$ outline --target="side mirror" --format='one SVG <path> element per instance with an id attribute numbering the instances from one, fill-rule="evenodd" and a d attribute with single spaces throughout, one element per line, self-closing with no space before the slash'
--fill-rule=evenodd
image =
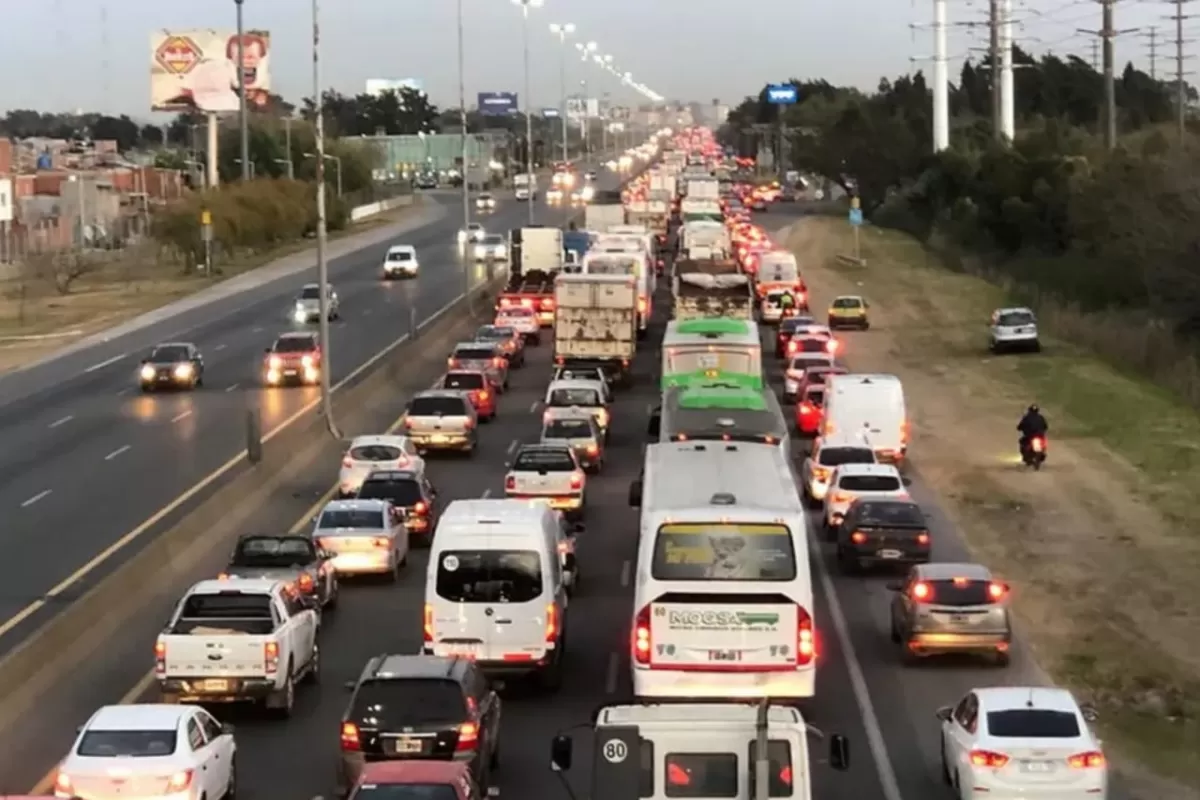
<path id="1" fill-rule="evenodd" d="M 1081 714 L 1087 723 L 1091 723 L 1096 722 L 1100 717 L 1098 710 L 1093 706 L 1089 704 L 1085 704 L 1080 707 Z"/>
<path id="2" fill-rule="evenodd" d="M 234 726 L 228 723 L 224 723 L 221 727 L 222 735 L 226 735 L 230 736 L 234 735 Z"/>
<path id="3" fill-rule="evenodd" d="M 586 529 L 586 525 L 581 522 L 577 522 L 572 524 L 571 529 L 572 534 L 578 535 L 583 533 Z"/>
<path id="4" fill-rule="evenodd" d="M 577 565 L 576 556 L 574 553 L 565 553 L 563 560 L 563 566 L 566 571 L 574 571 Z"/>
<path id="5" fill-rule="evenodd" d="M 628 502 L 631 508 L 640 508 L 642 504 L 643 486 L 643 482 L 640 478 L 631 482 L 628 493 Z"/>
<path id="6" fill-rule="evenodd" d="M 906 487 L 912 486 L 912 479 L 908 477 L 902 477 L 902 484 Z"/>
<path id="7" fill-rule="evenodd" d="M 949 722 L 951 719 L 953 711 L 952 707 L 948 706 L 944 706 L 937 709 L 935 713 L 936 718 L 943 722 Z"/>
<path id="8" fill-rule="evenodd" d="M 905 585 L 903 581 L 891 581 L 886 584 L 886 588 L 890 591 L 895 592 L 903 592 L 905 589 Z"/>
<path id="9" fill-rule="evenodd" d="M 570 770 L 572 764 L 573 750 L 573 743 L 571 737 L 560 733 L 551 740 L 551 770 L 558 772 L 564 772 Z"/>
<path id="10" fill-rule="evenodd" d="M 343 688 L 348 691 L 353 691 L 356 687 L 356 681 L 348 681 L 343 684 Z"/>
<path id="11" fill-rule="evenodd" d="M 834 769 L 840 771 L 844 771 L 848 770 L 850 763 L 850 758 L 849 741 L 843 734 L 833 734 L 830 739 L 829 760 L 830 766 Z"/>

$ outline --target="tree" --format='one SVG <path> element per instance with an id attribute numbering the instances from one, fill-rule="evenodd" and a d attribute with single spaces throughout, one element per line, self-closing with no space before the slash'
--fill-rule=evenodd
<path id="1" fill-rule="evenodd" d="M 361 94 L 351 97 L 330 89 L 322 94 L 323 115 L 326 126 L 332 134 L 343 136 L 398 135 L 414 135 L 422 131 L 437 132 L 439 112 L 424 93 L 404 86 L 397 91 L 386 91 L 377 95 Z M 302 105 L 302 117 L 311 121 L 315 115 L 315 105 L 312 98 L 305 98 Z"/>

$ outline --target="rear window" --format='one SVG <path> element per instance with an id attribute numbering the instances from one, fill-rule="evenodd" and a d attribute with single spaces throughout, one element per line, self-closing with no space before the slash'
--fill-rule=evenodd
<path id="1" fill-rule="evenodd" d="M 88 757 L 160 757 L 174 754 L 177 744 L 177 733 L 173 730 L 89 730 L 81 738 L 76 751 L 77 755 Z"/>
<path id="2" fill-rule="evenodd" d="M 301 290 L 300 297 L 302 299 L 320 299 L 320 293 L 317 286 L 306 286 Z"/>
<path id="3" fill-rule="evenodd" d="M 791 747 L 786 740 L 768 740 L 769 780 L 769 797 L 793 797 L 793 781 L 791 755 Z M 749 797 L 755 797 L 756 777 L 753 767 L 757 758 L 757 742 L 753 740 L 749 741 L 748 764 L 752 767 L 749 771 Z"/>
<path id="4" fill-rule="evenodd" d="M 856 309 L 862 307 L 862 301 L 857 298 L 837 298 L 833 303 L 833 308 L 844 309 Z"/>
<path id="5" fill-rule="evenodd" d="M 449 389 L 466 390 L 480 390 L 485 388 L 485 376 L 479 373 L 453 373 L 447 375 L 443 381 L 443 388 Z"/>
<path id="6" fill-rule="evenodd" d="M 592 437 L 593 433 L 589 420 L 566 419 L 553 420 L 546 424 L 543 430 L 543 438 L 554 439 L 580 439 Z"/>
<path id="7" fill-rule="evenodd" d="M 868 464 L 875 463 L 876 459 L 873 450 L 863 447 L 825 447 L 819 451 L 818 461 L 821 466 L 834 467 L 846 464 Z"/>
<path id="8" fill-rule="evenodd" d="M 413 253 L 406 251 L 393 251 L 388 253 L 388 261 L 402 262 L 412 260 Z"/>
<path id="9" fill-rule="evenodd" d="M 902 486 L 901 481 L 894 476 L 882 475 L 846 475 L 839 479 L 839 488 L 852 492 L 892 492 L 900 490 Z"/>
<path id="10" fill-rule="evenodd" d="M 514 551 L 488 550 L 484 551 L 445 551 L 440 557 L 436 581 L 436 590 L 439 597 L 454 602 L 505 603 L 519 603 L 530 602 L 541 597 L 543 589 L 541 558 L 536 551 Z"/>
<path id="11" fill-rule="evenodd" d="M 244 594 L 234 591 L 215 594 L 190 594 L 185 601 L 180 617 L 190 619 L 271 619 L 271 597 L 266 594 Z"/>
<path id="12" fill-rule="evenodd" d="M 991 736 L 1003 738 L 1075 738 L 1081 735 L 1077 717 L 1073 712 L 1042 709 L 1014 709 L 987 713 L 987 728 Z"/>
<path id="13" fill-rule="evenodd" d="M 597 406 L 602 403 L 597 390 L 584 388 L 573 388 L 571 389 L 555 389 L 550 394 L 549 406 Z"/>
<path id="14" fill-rule="evenodd" d="M 823 406 L 825 395 L 824 389 L 820 388 L 813 389 L 812 388 L 805 390 L 804 401 L 814 406 Z"/>
<path id="15" fill-rule="evenodd" d="M 793 580 L 798 572 L 791 531 L 784 525 L 764 524 L 683 523 L 662 525 L 656 537 L 652 568 L 653 578 L 660 580 L 693 580 L 782 581 Z"/>
<path id="16" fill-rule="evenodd" d="M 665 793 L 667 797 L 688 798 L 736 798 L 738 794 L 739 769 L 737 755 L 733 753 L 668 753 L 664 759 L 664 777 Z"/>
<path id="17" fill-rule="evenodd" d="M 827 338 L 803 338 L 798 340 L 798 348 L 801 352 L 812 353 L 819 353 L 828 352 Z"/>
<path id="18" fill-rule="evenodd" d="M 368 478 L 362 485 L 357 496 L 363 499 L 390 499 L 395 506 L 410 507 L 425 499 L 418 481 L 409 479 L 401 480 L 373 480 Z"/>
<path id="19" fill-rule="evenodd" d="M 242 540 L 239 544 L 235 556 L 235 561 L 241 566 L 257 566 L 266 568 L 304 565 L 312 561 L 315 555 L 311 540 L 299 537 L 255 537 Z"/>
<path id="20" fill-rule="evenodd" d="M 372 784 L 361 784 L 351 796 L 355 800 L 458 800 L 458 794 L 454 787 L 448 784 L 426 784 L 394 783 Z"/>
<path id="21" fill-rule="evenodd" d="M 469 347 L 457 349 L 454 354 L 455 358 L 466 360 L 486 360 L 494 357 L 494 351 L 492 347 Z"/>
<path id="22" fill-rule="evenodd" d="M 924 516 L 917 504 L 907 503 L 890 503 L 860 502 L 854 506 L 859 524 L 866 525 L 895 526 L 924 526 Z"/>
<path id="23" fill-rule="evenodd" d="M 955 606 L 974 606 L 987 605 L 993 602 L 989 594 L 990 582 L 977 580 L 938 580 L 928 581 L 932 589 L 932 595 L 931 602 L 936 605 Z"/>
<path id="24" fill-rule="evenodd" d="M 402 454 L 401 449 L 386 445 L 373 444 L 356 447 L 352 447 L 349 453 L 350 458 L 356 461 L 381 462 L 389 462 L 398 460 Z"/>
<path id="25" fill-rule="evenodd" d="M 376 510 L 354 509 L 335 509 L 323 511 L 318 527 L 322 529 L 360 529 L 381 530 L 385 527 L 382 511 Z"/>
<path id="26" fill-rule="evenodd" d="M 564 449 L 538 449 L 521 450 L 513 464 L 513 471 L 573 471 L 576 467 L 575 463 L 568 450 Z"/>
<path id="27" fill-rule="evenodd" d="M 512 332 L 511 328 L 503 328 L 492 325 L 484 325 L 477 330 L 474 338 L 481 341 L 498 340 L 512 337 Z"/>
<path id="28" fill-rule="evenodd" d="M 789 369 L 798 370 L 807 370 L 814 367 L 827 367 L 831 365 L 832 358 L 825 355 L 809 355 L 793 357 Z"/>
<path id="29" fill-rule="evenodd" d="M 303 337 L 289 337 L 277 339 L 273 347 L 273 351 L 277 353 L 305 353 L 310 352 L 316 349 L 316 342 L 315 338 Z"/>
<path id="30" fill-rule="evenodd" d="M 1011 326 L 1032 325 L 1037 322 L 1033 314 L 1029 312 L 1010 312 L 999 315 L 998 324 L 1002 326 Z"/>
<path id="31" fill-rule="evenodd" d="M 413 416 L 463 416 L 467 414 L 465 401 L 460 397 L 439 397 L 428 396 L 414 398 L 409 405 L 408 413 Z"/>
<path id="32" fill-rule="evenodd" d="M 373 680 L 364 681 L 356 692 L 351 713 L 358 721 L 369 720 L 378 721 L 368 727 L 387 730 L 405 726 L 419 726 L 442 723 L 457 724 L 468 718 L 463 688 L 457 682 L 443 679 L 409 678 L 411 679 Z"/>

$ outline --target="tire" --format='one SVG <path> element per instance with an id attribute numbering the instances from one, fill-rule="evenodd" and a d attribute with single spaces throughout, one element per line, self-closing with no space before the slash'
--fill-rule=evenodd
<path id="1" fill-rule="evenodd" d="M 1002 668 L 1009 666 L 1011 659 L 1010 653 L 1006 651 L 998 651 L 993 655 L 992 662 L 995 667 Z"/>
<path id="2" fill-rule="evenodd" d="M 648 334 L 648 329 L 639 329 L 637 332 L 637 340 L 641 341 L 645 340 Z"/>
<path id="3" fill-rule="evenodd" d="M 536 675 L 536 681 L 539 689 L 548 694 L 557 693 L 562 685 L 563 678 L 562 657 L 563 659 L 561 639 L 554 660 L 551 665 Z"/>
<path id="4" fill-rule="evenodd" d="M 501 742 L 500 738 L 497 736 L 489 761 L 489 770 L 494 771 L 499 769 L 501 764 L 500 754 Z"/>
<path id="5" fill-rule="evenodd" d="M 325 606 L 326 610 L 332 611 L 336 609 L 338 604 L 340 588 L 335 576 L 330 589 L 330 594 Z"/>
<path id="6" fill-rule="evenodd" d="M 864 322 L 861 327 L 861 330 L 865 332 L 869 330 L 870 328 L 870 323 L 868 322 Z"/>
<path id="7" fill-rule="evenodd" d="M 391 584 L 396 584 L 399 580 L 399 574 L 400 564 L 398 559 L 396 559 L 391 569 L 385 576 L 386 581 Z"/>
<path id="8" fill-rule="evenodd" d="M 235 800 L 237 793 L 237 762 L 235 757 L 231 765 L 229 779 L 223 796 L 223 800 Z"/>
<path id="9" fill-rule="evenodd" d="M 837 560 L 840 571 L 846 575 L 858 575 L 861 571 L 861 565 L 857 558 L 850 555 L 848 551 L 839 548 L 837 555 Z"/>
<path id="10" fill-rule="evenodd" d="M 899 644 L 901 641 L 901 637 L 898 630 L 894 616 L 892 615 L 890 627 L 890 639 L 895 644 Z"/>
<path id="11" fill-rule="evenodd" d="M 940 738 L 940 756 L 939 760 L 941 765 L 941 771 L 943 783 L 948 786 L 953 786 L 953 780 L 950 773 L 949 766 L 946 760 L 945 751 L 946 751 L 944 733 Z"/>
<path id="12" fill-rule="evenodd" d="M 281 719 L 287 719 L 291 717 L 294 709 L 295 699 L 295 684 L 293 674 L 293 668 L 291 663 L 289 663 L 288 670 L 288 674 L 283 688 L 277 693 L 282 703 L 274 707 L 275 716 Z"/>
<path id="13" fill-rule="evenodd" d="M 314 644 L 314 650 L 311 662 L 303 680 L 305 684 L 316 685 L 320 683 L 321 661 L 319 645 Z"/>

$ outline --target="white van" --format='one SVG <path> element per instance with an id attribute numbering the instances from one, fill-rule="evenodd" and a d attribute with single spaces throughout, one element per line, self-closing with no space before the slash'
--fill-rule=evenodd
<path id="1" fill-rule="evenodd" d="M 567 591 L 564 568 L 574 570 L 574 554 L 566 551 L 562 516 L 543 503 L 528 500 L 474 499 L 452 501 L 441 515 L 435 531 L 427 569 L 423 629 L 423 653 L 441 656 L 472 658 L 485 673 L 501 676 L 534 675 L 545 689 L 554 690 L 561 685 Z"/>
<path id="2" fill-rule="evenodd" d="M 814 610 L 805 516 L 788 455 L 775 446 L 741 442 L 704 441 L 655 444 L 647 448 L 644 477 L 630 485 L 630 504 L 641 509 L 631 642 L 631 670 L 634 695 L 639 698 L 808 698 L 814 695 L 816 660 Z"/>
<path id="3" fill-rule="evenodd" d="M 633 246 L 628 250 L 597 250 L 598 244 L 583 256 L 580 272 L 584 274 L 599 275 L 631 275 L 636 277 L 638 292 L 637 308 L 638 316 L 638 338 L 644 337 L 648 327 L 648 322 L 653 312 L 652 301 L 657 286 L 655 272 L 652 259 L 648 253 Z M 601 236 L 598 242 L 608 238 Z"/>
<path id="4" fill-rule="evenodd" d="M 850 374 L 827 376 L 821 436 L 825 438 L 865 436 L 869 441 L 880 463 L 900 464 L 905 460 L 911 433 L 901 381 L 897 376 L 880 374 Z"/>

